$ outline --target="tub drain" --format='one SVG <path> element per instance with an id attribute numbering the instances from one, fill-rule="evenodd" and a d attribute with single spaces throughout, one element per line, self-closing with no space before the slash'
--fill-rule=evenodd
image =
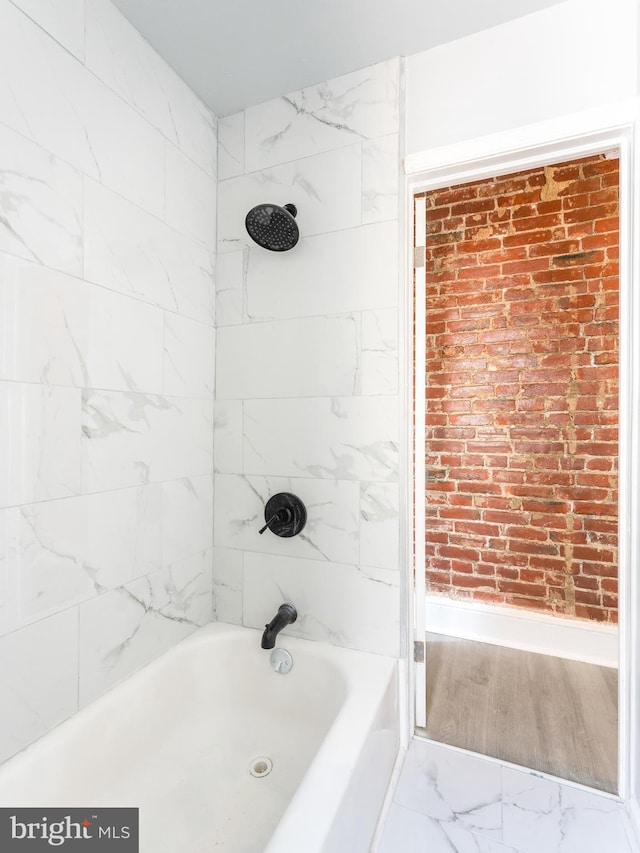
<path id="1" fill-rule="evenodd" d="M 249 771 L 251 775 L 257 778 L 261 778 L 267 776 L 272 771 L 273 764 L 270 758 L 266 757 L 259 757 L 251 761 L 249 767 Z"/>

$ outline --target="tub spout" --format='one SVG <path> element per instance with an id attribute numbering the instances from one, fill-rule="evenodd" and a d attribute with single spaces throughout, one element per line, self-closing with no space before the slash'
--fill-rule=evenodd
<path id="1" fill-rule="evenodd" d="M 264 649 L 273 649 L 275 645 L 277 634 L 288 625 L 296 621 L 297 617 L 297 612 L 295 607 L 291 604 L 285 603 L 280 606 L 276 615 L 265 627 L 262 637 L 261 647 Z"/>

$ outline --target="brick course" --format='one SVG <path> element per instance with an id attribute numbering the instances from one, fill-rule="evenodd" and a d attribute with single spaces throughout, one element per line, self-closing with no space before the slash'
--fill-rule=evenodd
<path id="1" fill-rule="evenodd" d="M 431 592 L 609 622 L 617 622 L 618 284 L 619 160 L 602 155 L 427 192 L 427 338 L 426 342 L 427 412 L 426 579 Z"/>

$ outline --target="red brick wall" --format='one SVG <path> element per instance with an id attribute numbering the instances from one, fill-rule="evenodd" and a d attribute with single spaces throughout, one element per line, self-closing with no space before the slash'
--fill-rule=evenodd
<path id="1" fill-rule="evenodd" d="M 427 192 L 427 332 L 426 351 L 427 399 L 427 588 L 432 592 L 616 623 L 617 619 L 618 229 L 619 161 L 603 155 Z"/>

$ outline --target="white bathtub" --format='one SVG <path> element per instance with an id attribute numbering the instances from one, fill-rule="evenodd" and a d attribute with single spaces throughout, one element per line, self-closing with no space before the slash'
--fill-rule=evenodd
<path id="1" fill-rule="evenodd" d="M 394 660 L 280 635 L 278 645 L 291 651 L 295 666 L 286 676 L 274 673 L 257 631 L 218 623 L 205 627 L 0 767 L 0 807 L 79 807 L 136 806 L 140 808 L 140 853 L 209 853 L 213 850 L 233 853 L 367 853 L 399 746 L 397 702 L 397 666 Z M 248 772 L 254 758 L 270 757 L 274 767 L 268 775 L 257 779 Z"/>

